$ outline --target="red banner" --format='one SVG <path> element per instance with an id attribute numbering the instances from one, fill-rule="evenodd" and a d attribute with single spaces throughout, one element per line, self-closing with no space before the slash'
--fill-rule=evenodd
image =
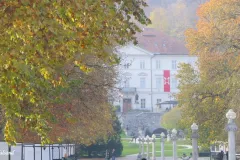
<path id="1" fill-rule="evenodd" d="M 164 92 L 170 92 L 170 70 L 164 70 L 164 78 L 163 76 L 164 80 Z"/>

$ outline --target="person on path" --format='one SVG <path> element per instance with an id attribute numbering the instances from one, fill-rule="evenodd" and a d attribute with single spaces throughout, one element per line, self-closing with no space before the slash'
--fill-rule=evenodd
<path id="1" fill-rule="evenodd" d="M 220 153 L 220 160 L 223 160 L 224 154 L 224 152 L 222 150 Z"/>
<path id="2" fill-rule="evenodd" d="M 223 160 L 224 152 L 222 151 L 220 152 L 219 152 L 217 156 L 219 160 Z"/>
<path id="3" fill-rule="evenodd" d="M 112 160 L 115 160 L 116 155 L 115 150 L 114 148 L 112 151 Z"/>
<path id="4" fill-rule="evenodd" d="M 189 157 L 184 153 L 183 152 L 183 156 L 180 158 L 183 160 L 189 160 L 191 158 Z"/>

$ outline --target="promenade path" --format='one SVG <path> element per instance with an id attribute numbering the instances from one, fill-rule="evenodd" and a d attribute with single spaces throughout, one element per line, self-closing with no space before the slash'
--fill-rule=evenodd
<path id="1" fill-rule="evenodd" d="M 128 155 L 130 156 L 122 157 L 117 157 L 116 160 L 137 160 L 137 155 Z M 91 159 L 78 159 L 81 160 L 104 160 L 104 158 L 93 158 Z M 198 160 L 210 160 L 210 158 L 208 157 L 199 157 Z M 172 157 L 165 157 L 165 160 L 172 160 Z M 161 160 L 161 158 L 159 157 L 157 157 L 156 160 Z M 179 160 L 181 160 L 180 157 Z"/>

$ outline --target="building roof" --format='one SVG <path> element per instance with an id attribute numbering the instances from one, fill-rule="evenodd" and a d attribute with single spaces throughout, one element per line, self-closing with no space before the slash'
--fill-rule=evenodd
<path id="1" fill-rule="evenodd" d="M 160 54 L 179 55 L 188 54 L 188 50 L 186 48 L 184 43 L 175 38 L 169 36 L 164 33 L 152 28 L 146 28 L 142 30 L 144 31 L 136 35 L 138 42 L 138 47 L 139 47 L 155 54 Z"/>

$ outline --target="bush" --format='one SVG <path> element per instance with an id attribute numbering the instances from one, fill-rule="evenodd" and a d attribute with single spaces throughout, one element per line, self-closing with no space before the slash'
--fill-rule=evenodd
<path id="1" fill-rule="evenodd" d="M 83 146 L 83 145 L 77 148 L 77 151 L 81 157 L 82 156 L 87 153 L 88 157 L 105 157 L 105 153 L 106 149 L 109 149 L 111 152 L 113 148 L 115 151 L 116 156 L 121 156 L 123 148 L 123 146 L 121 142 L 121 132 L 122 134 L 121 124 L 116 115 L 114 113 L 114 117 L 113 118 L 115 119 L 112 124 L 115 132 L 113 135 L 109 136 L 107 140 L 101 139 L 99 139 L 96 143 L 89 146 Z"/>

